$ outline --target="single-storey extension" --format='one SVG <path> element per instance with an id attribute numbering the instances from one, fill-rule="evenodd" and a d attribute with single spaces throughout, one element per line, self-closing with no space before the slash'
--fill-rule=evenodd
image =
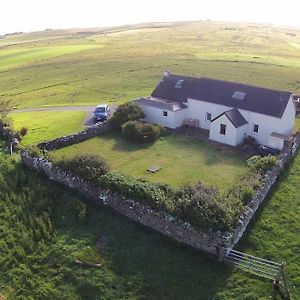
<path id="1" fill-rule="evenodd" d="M 160 81 L 150 96 L 135 100 L 135 103 L 141 106 L 146 116 L 144 120 L 150 123 L 160 124 L 166 127 L 175 128 L 188 124 L 209 130 L 209 138 L 218 142 L 235 146 L 243 142 L 246 137 L 251 136 L 260 144 L 276 149 L 282 149 L 285 141 L 290 139 L 293 131 L 295 119 L 295 107 L 293 100 L 292 93 L 247 85 L 238 83 L 224 81 L 204 78 L 198 78 L 174 75 L 167 71 L 165 71 Z"/>

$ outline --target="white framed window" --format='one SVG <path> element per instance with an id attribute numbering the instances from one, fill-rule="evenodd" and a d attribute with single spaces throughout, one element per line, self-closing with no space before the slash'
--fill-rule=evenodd
<path id="1" fill-rule="evenodd" d="M 163 116 L 166 117 L 168 116 L 168 111 L 164 110 L 163 112 Z"/>
<path id="2" fill-rule="evenodd" d="M 181 88 L 183 84 L 184 80 L 183 79 L 179 79 L 181 80 L 178 80 L 175 86 L 175 88 Z"/>
<path id="3" fill-rule="evenodd" d="M 212 118 L 212 114 L 210 113 L 206 113 L 206 121 L 209 122 L 210 122 Z"/>
<path id="4" fill-rule="evenodd" d="M 253 133 L 256 133 L 256 135 L 259 131 L 259 125 L 255 124 L 253 126 Z"/>

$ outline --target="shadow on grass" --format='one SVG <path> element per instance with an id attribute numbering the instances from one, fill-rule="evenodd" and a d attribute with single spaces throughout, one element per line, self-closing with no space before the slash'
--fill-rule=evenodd
<path id="1" fill-rule="evenodd" d="M 110 132 L 97 137 L 98 138 L 104 141 L 109 141 L 113 140 L 114 142 L 114 146 L 113 144 L 112 150 L 122 152 L 130 152 L 148 149 L 148 148 L 152 146 L 155 142 L 151 143 L 138 143 L 131 142 L 125 139 L 120 132 Z"/>
<path id="2" fill-rule="evenodd" d="M 105 266 L 109 268 L 113 272 L 115 279 L 114 287 L 122 291 L 130 294 L 133 298 L 144 299 L 205 299 L 209 300 L 214 299 L 216 294 L 226 288 L 226 280 L 232 272 L 232 268 L 216 261 L 214 257 L 190 248 L 175 242 L 153 231 L 138 225 L 108 210 L 104 210 L 91 206 L 90 211 L 89 220 L 84 229 L 71 233 L 78 239 L 86 239 L 87 236 L 95 242 L 100 233 L 104 231 L 108 238 L 108 246 L 102 252 L 105 262 Z"/>

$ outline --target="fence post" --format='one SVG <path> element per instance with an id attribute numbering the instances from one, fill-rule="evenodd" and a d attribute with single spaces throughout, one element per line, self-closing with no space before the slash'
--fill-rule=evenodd
<path id="1" fill-rule="evenodd" d="M 284 271 L 284 263 L 282 263 L 280 269 L 281 275 L 283 282 L 285 290 L 285 292 L 287 300 L 291 300 L 288 286 Z"/>

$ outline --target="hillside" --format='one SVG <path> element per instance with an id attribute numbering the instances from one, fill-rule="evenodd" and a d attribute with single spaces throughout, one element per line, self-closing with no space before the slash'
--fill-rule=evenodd
<path id="1" fill-rule="evenodd" d="M 126 26 L 114 28 L 65 30 L 53 30 L 8 36 L 0 39 L 0 99 L 13 99 L 14 103 L 20 107 L 27 107 L 49 105 L 78 105 L 95 104 L 101 102 L 123 102 L 141 96 L 149 94 L 161 76 L 163 70 L 168 69 L 175 73 L 236 81 L 272 88 L 300 92 L 300 30 L 247 23 L 181 22 L 173 23 L 142 24 L 137 26 Z"/>
<path id="2" fill-rule="evenodd" d="M 271 283 L 225 264 L 218 263 L 214 258 L 171 241 L 156 233 L 143 228 L 105 209 L 86 204 L 80 196 L 23 167 L 17 155 L 11 157 L 4 153 L 6 146 L 0 142 L 0 300 L 30 299 L 139 299 L 264 300 L 271 299 L 272 291 Z M 300 30 L 259 24 L 240 23 L 206 22 L 155 23 L 107 28 L 57 30 L 0 36 L 0 99 L 12 99 L 17 107 L 92 105 L 102 102 L 119 103 L 150 93 L 166 68 L 175 73 L 229 80 L 300 93 Z M 300 180 L 300 157 L 299 152 L 269 196 L 247 233 L 238 245 L 237 250 L 279 262 L 285 261 L 292 299 L 300 298 L 299 234 Z M 85 113 L 80 111 L 56 111 L 16 113 L 12 114 L 15 130 L 27 125 L 29 132 L 23 141 L 24 145 L 67 134 L 82 128 Z M 78 260 L 85 263 L 100 263 L 101 267 L 96 268 L 80 264 Z M 93 148 L 103 151 L 104 147 L 98 141 Z M 104 146 L 114 148 L 107 141 Z"/>

